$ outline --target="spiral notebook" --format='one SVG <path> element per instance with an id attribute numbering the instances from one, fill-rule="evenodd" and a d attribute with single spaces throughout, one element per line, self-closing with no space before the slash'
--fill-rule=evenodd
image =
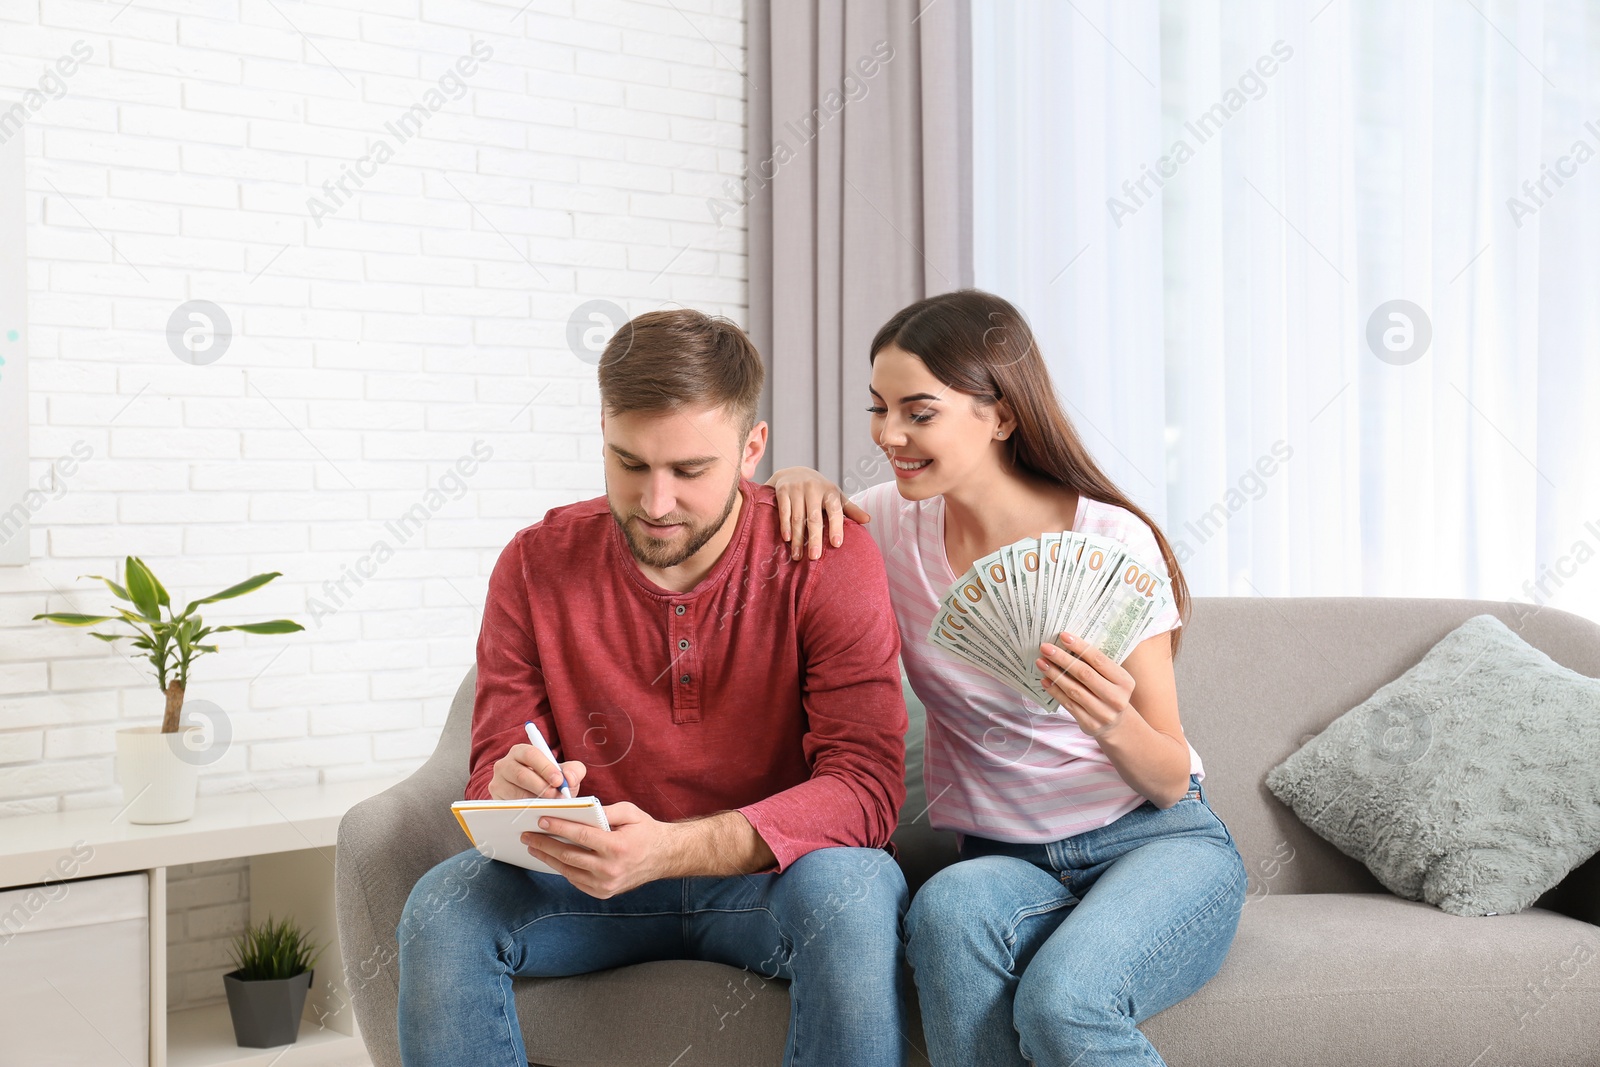
<path id="1" fill-rule="evenodd" d="M 451 809 L 473 846 L 485 857 L 543 873 L 558 874 L 550 866 L 533 856 L 520 838 L 524 832 L 547 833 L 538 827 L 538 818 L 547 815 L 582 823 L 604 831 L 611 829 L 597 797 L 557 798 L 549 799 L 489 800 L 459 801 L 453 803 Z M 553 834 L 559 840 L 569 840 Z"/>

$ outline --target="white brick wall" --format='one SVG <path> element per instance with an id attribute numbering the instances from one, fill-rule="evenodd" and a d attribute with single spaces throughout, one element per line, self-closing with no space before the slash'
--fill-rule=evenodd
<path id="1" fill-rule="evenodd" d="M 566 319 L 583 300 L 606 297 L 632 313 L 676 303 L 745 319 L 744 218 L 717 227 L 706 204 L 743 165 L 742 6 L 734 0 L 535 0 L 528 5 L 470 0 L 19 0 L 0 4 L 0 113 L 25 100 L 28 178 L 32 483 L 61 455 L 89 454 L 33 518 L 30 566 L 0 569 L 0 816 L 121 803 L 111 772 L 114 730 L 156 719 L 161 695 L 133 663 L 82 633 L 29 621 L 37 611 L 105 609 L 110 597 L 84 574 L 113 574 L 123 554 L 143 556 L 177 597 L 194 598 L 265 570 L 285 573 L 269 587 L 206 613 L 214 623 L 291 616 L 310 628 L 289 638 L 221 634 L 222 652 L 196 664 L 189 695 L 224 709 L 234 741 L 201 780 L 201 794 L 405 772 L 431 751 L 457 683 L 472 662 L 486 577 L 509 536 L 556 505 L 602 492 L 594 369 L 566 348 Z M 216 963 L 204 954 L 237 925 L 247 888 L 236 897 L 175 919 L 174 974 L 204 974 L 174 983 L 175 1004 L 206 996 Z M 206 367 L 181 362 L 167 347 L 167 317 L 191 298 L 220 304 L 235 330 L 229 351 Z M 409 540 L 385 531 L 480 444 L 493 453 Z M 404 144 L 386 130 L 474 48 L 493 50 Z M 382 140 L 395 152 L 317 224 L 307 209 Z M 329 591 L 381 537 L 396 549 L 375 575 L 331 601 Z M 73 47 L 90 58 L 37 98 L 26 95 Z M 313 622 L 313 597 L 338 610 Z"/>
<path id="2" fill-rule="evenodd" d="M 233 969 L 232 948 L 236 934 L 242 932 L 249 918 L 249 859 L 241 858 L 180 866 L 167 868 L 168 920 L 168 971 L 167 1003 L 170 1010 L 226 1000 L 222 976 Z"/>

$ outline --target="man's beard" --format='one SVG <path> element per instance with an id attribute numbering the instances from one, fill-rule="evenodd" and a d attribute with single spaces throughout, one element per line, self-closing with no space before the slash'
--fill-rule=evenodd
<path id="1" fill-rule="evenodd" d="M 722 528 L 740 495 L 739 483 L 735 481 L 722 513 L 714 522 L 701 526 L 683 522 L 685 529 L 673 538 L 666 540 L 656 539 L 636 528 L 635 521 L 643 521 L 643 517 L 637 515 L 625 520 L 611 505 L 608 496 L 608 505 L 625 538 L 634 557 L 645 565 L 662 570 L 678 566 L 705 546 Z"/>

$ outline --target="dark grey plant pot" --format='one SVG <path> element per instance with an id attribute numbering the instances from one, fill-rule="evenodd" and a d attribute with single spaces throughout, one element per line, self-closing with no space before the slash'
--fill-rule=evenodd
<path id="1" fill-rule="evenodd" d="M 296 1043 L 305 1001 L 313 980 L 314 969 L 289 978 L 272 980 L 245 980 L 239 977 L 240 971 L 236 970 L 223 975 L 237 1045 L 241 1047 L 267 1048 Z"/>

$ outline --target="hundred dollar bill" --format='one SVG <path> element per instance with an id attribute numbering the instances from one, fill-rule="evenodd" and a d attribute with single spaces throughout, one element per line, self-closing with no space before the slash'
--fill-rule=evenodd
<path id="1" fill-rule="evenodd" d="M 1084 637 L 1086 615 L 1108 577 L 1107 566 L 1114 555 L 1120 555 L 1120 548 L 1103 537 L 1086 538 L 1076 561 L 1072 577 L 1072 587 L 1068 594 L 1064 623 L 1060 628 Z"/>
<path id="2" fill-rule="evenodd" d="M 1039 555 L 1040 559 L 1040 572 L 1034 583 L 1034 608 L 1035 624 L 1032 632 L 1034 647 L 1048 639 L 1052 601 L 1050 597 L 1051 582 L 1060 566 L 1059 560 L 1063 533 L 1046 533 L 1040 539 Z"/>
<path id="3" fill-rule="evenodd" d="M 1050 628 L 1053 633 L 1072 629 L 1072 622 L 1083 585 L 1088 574 L 1085 567 L 1085 557 L 1090 551 L 1090 537 L 1086 534 L 1075 534 L 1070 543 L 1064 550 L 1067 554 L 1066 567 L 1061 575 L 1061 591 L 1056 602 L 1056 614 Z"/>
<path id="4" fill-rule="evenodd" d="M 1019 619 L 1018 639 L 1024 641 L 1036 631 L 1037 625 L 1035 611 L 1036 589 L 1040 575 L 1040 557 L 1039 542 L 1033 538 L 1018 543 L 1010 548 L 1014 580 L 1015 602 Z"/>
<path id="5" fill-rule="evenodd" d="M 1025 656 L 1024 640 L 1027 630 L 1029 614 L 1025 606 L 1025 580 L 1020 560 L 1021 550 L 1032 542 L 1024 540 L 998 549 L 999 564 L 1003 567 L 1003 579 L 995 581 L 992 573 L 991 578 L 1001 602 L 1000 606 L 1008 619 L 1007 634 L 1009 642 L 1018 650 L 1019 656 Z"/>
<path id="6" fill-rule="evenodd" d="M 1108 597 L 1108 605 L 1095 627 L 1095 647 L 1113 661 L 1120 664 L 1132 650 L 1149 618 L 1151 604 L 1149 600 L 1123 596 Z"/>
<path id="7" fill-rule="evenodd" d="M 1086 562 L 1100 539 L 1092 535 L 1067 532 L 1062 534 L 1056 600 L 1053 606 L 1045 639 L 1059 646 L 1061 632 L 1066 631 L 1086 641 L 1091 639 L 1074 620 L 1075 610 L 1081 596 L 1083 584 L 1090 576 L 1086 570 Z M 1055 670 L 1042 671 L 1036 666 L 1032 673 L 1042 687 L 1045 673 L 1055 674 Z"/>
<path id="8" fill-rule="evenodd" d="M 1067 532 L 1060 535 L 1057 558 L 1053 562 L 1053 570 L 1049 580 L 1048 604 L 1046 610 L 1045 640 L 1057 639 L 1064 626 L 1072 575 L 1080 555 L 1083 542 L 1083 535 Z"/>
<path id="9" fill-rule="evenodd" d="M 928 636 L 931 643 L 987 673 L 1031 701 L 1042 702 L 1041 694 L 1017 677 L 1014 668 L 989 653 L 979 642 L 963 639 L 963 632 L 955 627 L 959 621 L 953 612 L 945 612 L 937 619 Z"/>
<path id="10" fill-rule="evenodd" d="M 993 591 L 974 570 L 969 570 L 968 575 L 947 594 L 944 604 L 950 610 L 958 613 L 967 624 L 968 639 L 980 641 L 987 646 L 986 650 L 1011 669 L 1012 674 L 1019 679 L 1028 676 L 1027 663 L 1018 656 L 1013 635 L 1004 616 L 998 608 Z"/>
<path id="11" fill-rule="evenodd" d="M 1036 663 L 1042 641 L 1058 642 L 1060 631 L 1067 631 L 1120 664 L 1141 641 L 1152 620 L 1165 613 L 1172 602 L 1165 570 L 1137 557 L 1127 546 L 1114 538 L 1068 531 L 1019 540 L 979 559 L 945 595 L 930 628 L 929 641 L 992 676 L 1048 711 L 1061 710 Z"/>
<path id="12" fill-rule="evenodd" d="M 1095 635 L 1095 645 L 1112 660 L 1119 663 L 1130 653 L 1142 636 L 1146 625 L 1158 608 L 1164 610 L 1168 582 L 1165 577 L 1124 552 L 1114 578 L 1087 624 L 1087 629 Z"/>
<path id="13" fill-rule="evenodd" d="M 998 619 L 1008 637 L 1008 643 L 1015 645 L 1019 636 L 1023 633 L 1013 606 L 1011 591 L 1014 585 L 1014 575 L 1008 564 L 1006 547 L 977 560 L 973 569 L 989 594 L 989 602 L 998 614 Z"/>

